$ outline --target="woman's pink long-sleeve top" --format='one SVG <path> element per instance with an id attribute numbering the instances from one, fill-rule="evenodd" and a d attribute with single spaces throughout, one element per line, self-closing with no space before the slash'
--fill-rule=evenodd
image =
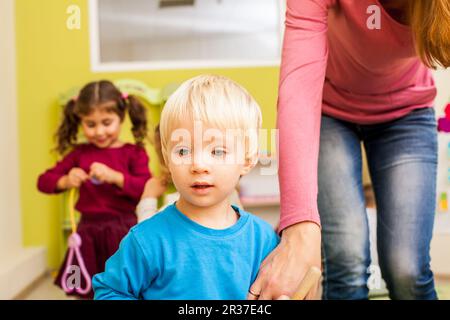
<path id="1" fill-rule="evenodd" d="M 321 225 L 317 205 L 318 181 L 318 162 L 321 114 L 360 124 L 371 124 L 389 121 L 406 115 L 414 109 L 433 106 L 436 91 L 430 70 L 424 66 L 415 53 L 411 28 L 393 20 L 377 0 L 287 0 L 286 22 L 280 75 L 277 126 L 279 130 L 279 172 L 281 199 L 281 214 L 279 231 L 298 222 L 311 221 Z"/>

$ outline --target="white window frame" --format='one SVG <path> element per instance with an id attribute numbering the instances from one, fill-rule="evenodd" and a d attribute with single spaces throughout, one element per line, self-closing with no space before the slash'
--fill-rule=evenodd
<path id="1" fill-rule="evenodd" d="M 218 68 L 260 67 L 275 67 L 280 65 L 280 59 L 258 60 L 251 61 L 247 60 L 210 60 L 206 61 L 190 60 L 167 61 L 167 60 L 144 61 L 122 62 L 100 62 L 99 22 L 98 7 L 98 0 L 89 0 L 89 23 L 91 68 L 92 72 L 114 72 L 137 71 L 160 70 L 185 69 Z M 280 7 L 279 12 L 280 26 L 279 35 L 280 49 L 282 43 L 284 27 L 285 0 L 279 0 Z"/>

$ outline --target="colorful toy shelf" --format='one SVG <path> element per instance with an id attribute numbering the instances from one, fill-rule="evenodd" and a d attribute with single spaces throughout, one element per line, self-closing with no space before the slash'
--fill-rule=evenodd
<path id="1" fill-rule="evenodd" d="M 437 203 L 438 211 L 443 212 L 447 212 L 449 208 L 448 203 L 448 191 L 450 191 L 450 102 L 445 108 L 445 116 L 438 119 L 438 148 L 439 152 L 438 163 L 438 201 Z"/>

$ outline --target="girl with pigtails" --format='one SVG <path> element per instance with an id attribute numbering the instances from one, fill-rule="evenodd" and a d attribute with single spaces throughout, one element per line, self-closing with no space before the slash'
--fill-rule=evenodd
<path id="1" fill-rule="evenodd" d="M 81 254 L 90 277 L 103 271 L 106 260 L 118 249 L 120 241 L 137 221 L 135 210 L 147 181 L 151 176 L 149 169 L 149 159 L 143 146 L 143 141 L 147 134 L 147 121 L 145 108 L 135 97 L 121 92 L 109 81 L 90 82 L 82 88 L 77 97 L 70 100 L 65 107 L 63 119 L 56 134 L 57 140 L 56 150 L 65 157 L 53 167 L 41 174 L 38 179 L 38 188 L 42 193 L 55 194 L 73 188 L 79 188 L 79 198 L 75 208 L 82 214 L 77 229 L 82 241 Z M 122 142 L 119 138 L 121 128 L 126 112 L 129 116 L 132 124 L 132 131 L 136 144 Z M 64 260 L 54 284 L 61 286 L 61 279 L 65 269 L 66 261 Z M 86 143 L 78 143 L 77 138 L 79 127 L 86 138 Z M 93 298 L 92 290 L 85 295 L 74 293 L 82 298 Z M 83 279 L 80 286 L 84 286 Z"/>

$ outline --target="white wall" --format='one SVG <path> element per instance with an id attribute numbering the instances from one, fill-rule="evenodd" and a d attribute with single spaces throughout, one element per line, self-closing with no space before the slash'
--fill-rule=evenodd
<path id="1" fill-rule="evenodd" d="M 0 0 L 0 114 L 0 170 L 1 174 L 0 181 L 0 299 L 10 299 L 16 296 L 45 271 L 46 265 L 45 248 L 30 248 L 24 249 L 22 245 L 21 216 L 19 190 L 19 160 L 18 143 L 16 69 L 15 48 L 15 19 L 14 0 Z"/>
<path id="2" fill-rule="evenodd" d="M 8 248 L 12 249 L 21 245 L 20 218 L 19 187 L 19 170 L 17 113 L 15 55 L 14 12 L 14 2 L 10 0 L 1 0 L 0 5 L 0 94 L 1 99 L 0 114 L 0 148 L 2 155 L 0 158 L 0 171 L 2 175 L 0 182 L 0 254 Z"/>
<path id="3" fill-rule="evenodd" d="M 431 247 L 431 264 L 433 272 L 439 276 L 450 276 L 450 252 L 449 248 L 450 242 L 450 211 L 445 213 L 439 212 L 436 215 L 434 232 Z M 450 186 L 447 181 L 447 171 L 450 163 L 447 154 L 447 145 L 450 140 L 450 133 L 439 133 L 439 158 L 438 162 L 437 195 L 439 202 L 440 192 L 450 190 Z M 438 92 L 435 105 L 437 118 L 445 116 L 444 109 L 447 103 L 450 103 L 450 69 L 445 70 L 439 70 L 434 73 Z"/>
<path id="4" fill-rule="evenodd" d="M 437 95 L 435 104 L 437 116 L 444 116 L 444 108 L 447 103 L 450 103 L 450 69 L 444 70 L 441 69 L 434 72 L 434 76 L 436 83 L 438 93 Z"/>

